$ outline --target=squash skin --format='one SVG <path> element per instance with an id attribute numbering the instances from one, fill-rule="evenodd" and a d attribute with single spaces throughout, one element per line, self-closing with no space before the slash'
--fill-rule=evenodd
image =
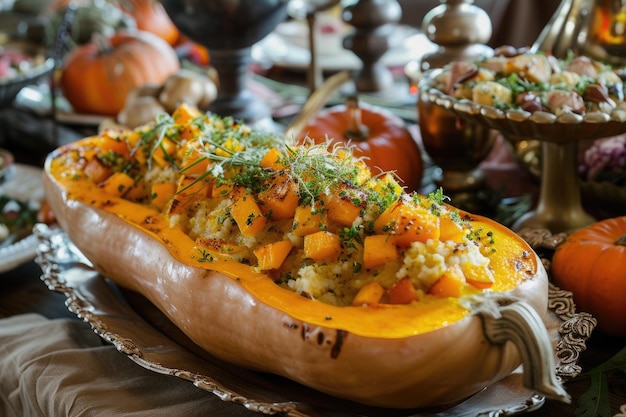
<path id="1" fill-rule="evenodd" d="M 368 337 L 297 320 L 254 296 L 235 280 L 221 273 L 191 266 L 175 259 L 166 246 L 141 229 L 133 227 L 121 218 L 102 209 L 71 199 L 49 171 L 49 157 L 44 176 L 46 196 L 60 224 L 72 240 L 94 264 L 97 270 L 120 285 L 144 295 L 198 345 L 220 359 L 251 369 L 279 374 L 326 393 L 369 405 L 396 408 L 411 408 L 433 406 L 459 401 L 509 374 L 520 362 L 516 348 L 509 342 L 501 346 L 491 344 L 484 338 L 481 320 L 478 316 L 469 316 L 443 329 L 400 339 Z M 547 277 L 540 263 L 537 274 L 512 291 L 514 295 L 526 300 L 542 315 L 547 309 Z"/>

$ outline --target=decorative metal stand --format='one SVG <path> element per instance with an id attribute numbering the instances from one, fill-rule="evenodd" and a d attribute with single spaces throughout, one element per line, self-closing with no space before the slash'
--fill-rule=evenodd
<path id="1" fill-rule="evenodd" d="M 342 19 L 355 28 L 355 32 L 345 39 L 343 44 L 345 48 L 352 51 L 362 62 L 362 67 L 355 77 L 355 87 L 358 92 L 376 92 L 385 90 L 393 84 L 393 78 L 391 72 L 380 60 L 390 47 L 389 39 L 394 29 L 394 25 L 399 21 L 402 15 L 402 10 L 397 0 L 360 0 L 343 8 Z"/>
<path id="2" fill-rule="evenodd" d="M 317 13 L 327 10 L 339 4 L 341 0 L 291 0 L 288 7 L 288 14 L 294 18 L 306 20 L 308 31 L 308 44 L 310 55 L 310 60 L 307 72 L 307 82 L 311 95 L 323 82 L 323 72 L 318 61 L 318 50 L 319 46 L 315 34 L 316 27 Z"/>
<path id="3" fill-rule="evenodd" d="M 447 195 L 452 196 L 454 203 L 459 204 L 459 199 L 471 198 L 471 194 L 484 185 L 484 173 L 477 167 L 492 148 L 497 136 L 496 132 L 483 125 L 460 119 L 457 115 L 432 103 L 420 92 L 418 103 L 419 126 L 425 150 L 438 167 L 434 177 L 436 185 L 442 187 Z M 442 0 L 440 5 L 428 12 L 424 18 L 422 28 L 427 37 L 439 47 L 435 51 L 424 55 L 419 64 L 422 71 L 442 67 L 452 61 L 473 61 L 482 56 L 491 56 L 492 49 L 485 45 L 492 33 L 491 21 L 485 11 L 472 4 L 474 0 Z"/>
<path id="4" fill-rule="evenodd" d="M 433 68 L 440 68 L 453 60 L 462 61 L 473 61 L 480 57 L 491 55 L 492 49 L 485 45 L 490 39 L 492 34 L 492 24 L 488 15 L 484 10 L 473 4 L 475 0 L 441 0 L 442 4 L 434 8 L 425 15 L 422 24 L 422 29 L 428 38 L 438 46 L 437 50 L 424 56 L 421 60 L 421 70 L 427 70 Z"/>
<path id="5" fill-rule="evenodd" d="M 266 36 L 281 22 L 287 17 L 287 0 L 191 0 L 184 2 L 173 0 L 163 0 L 162 2 L 172 20 L 183 34 L 208 48 L 211 61 L 219 76 L 219 94 L 217 99 L 206 109 L 223 116 L 230 116 L 251 125 L 261 125 L 270 118 L 269 107 L 247 89 L 247 78 L 251 56 L 251 46 Z"/>

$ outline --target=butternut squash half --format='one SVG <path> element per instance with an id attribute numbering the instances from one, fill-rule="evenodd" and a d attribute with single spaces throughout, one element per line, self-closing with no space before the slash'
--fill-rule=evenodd
<path id="1" fill-rule="evenodd" d="M 556 380 L 552 346 L 542 320 L 547 311 L 547 276 L 537 256 L 522 239 L 496 222 L 458 210 L 444 203 L 441 192 L 428 196 L 404 193 L 390 172 L 373 176 L 362 161 L 354 158 L 348 146 L 328 151 L 326 145 L 289 146 L 284 137 L 256 132 L 229 119 L 183 107 L 133 131 L 108 131 L 56 149 L 46 160 L 44 179 L 45 194 L 61 226 L 101 273 L 120 285 L 143 294 L 199 346 L 222 360 L 255 370 L 282 375 L 331 395 L 378 407 L 405 408 L 427 407 L 458 402 L 506 376 L 524 361 L 527 386 L 546 396 L 567 400 L 567 394 Z"/>

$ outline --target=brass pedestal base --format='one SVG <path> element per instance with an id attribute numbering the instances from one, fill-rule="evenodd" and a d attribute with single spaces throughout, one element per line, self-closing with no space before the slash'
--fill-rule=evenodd
<path id="1" fill-rule="evenodd" d="M 581 202 L 581 194 L 576 166 L 577 156 L 577 142 L 561 143 L 554 143 L 545 141 L 541 143 L 542 159 L 542 167 L 541 186 L 538 204 L 535 210 L 528 213 L 515 222 L 512 228 L 517 231 L 526 228 L 544 228 L 553 233 L 568 232 L 591 224 L 596 220 L 584 211 Z"/>

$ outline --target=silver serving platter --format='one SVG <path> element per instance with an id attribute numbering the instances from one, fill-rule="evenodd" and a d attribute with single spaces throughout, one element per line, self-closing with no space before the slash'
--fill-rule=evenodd
<path id="1" fill-rule="evenodd" d="M 46 283 L 49 289 L 65 295 L 68 309 L 90 325 L 97 334 L 141 366 L 157 373 L 178 377 L 217 396 L 224 401 L 239 404 L 249 410 L 260 414 L 296 417 L 415 417 L 473 416 L 486 415 L 493 417 L 514 415 L 536 410 L 544 404 L 545 398 L 535 394 L 523 387 L 521 368 L 504 379 L 460 403 L 435 409 L 421 410 L 394 410 L 369 407 L 328 396 L 280 377 L 246 370 L 218 360 L 195 345 L 149 302 L 139 295 L 120 288 L 92 269 L 89 261 L 61 230 L 37 224 L 34 231 L 39 241 L 36 260 L 43 272 L 41 279 Z M 570 293 L 551 286 L 549 301 L 550 316 L 548 328 L 554 342 L 557 374 L 563 381 L 581 373 L 578 363 L 579 354 L 586 348 L 585 344 L 597 321 L 587 313 L 577 313 Z"/>

